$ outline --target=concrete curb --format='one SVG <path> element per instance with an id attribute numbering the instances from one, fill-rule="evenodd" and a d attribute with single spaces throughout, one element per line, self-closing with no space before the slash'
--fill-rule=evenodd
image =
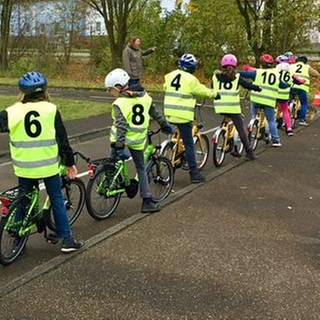
<path id="1" fill-rule="evenodd" d="M 60 255 L 36 267 L 32 270 L 8 283 L 0 288 L 0 299 L 22 286 L 35 279 L 57 268 L 64 263 L 74 258 L 94 246 L 116 234 L 137 222 L 152 215 L 137 213 L 118 224 L 88 239 L 84 248 L 78 251 L 68 255 Z M 206 182 L 199 184 L 192 184 L 180 190 L 171 196 L 165 201 L 163 206 L 168 205 L 180 199 L 187 194 L 198 188 L 202 187 L 207 183 L 212 181 L 227 172 L 247 162 L 245 159 L 239 159 L 238 160 L 223 167 L 216 169 L 206 177 Z M 272 148 L 264 144 L 263 147 L 255 153 L 259 155 Z M 305 129 L 304 127 L 298 127 L 295 132 L 299 132 Z M 315 119 L 316 121 L 319 117 L 317 115 Z M 313 121 L 312 126 L 315 121 Z"/>

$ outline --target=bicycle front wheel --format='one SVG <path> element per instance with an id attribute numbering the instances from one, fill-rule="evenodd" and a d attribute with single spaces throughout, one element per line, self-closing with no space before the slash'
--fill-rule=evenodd
<path id="1" fill-rule="evenodd" d="M 197 165 L 200 170 L 206 165 L 209 155 L 210 146 L 209 148 L 210 143 L 209 142 L 209 138 L 204 134 L 200 134 L 196 136 L 196 141 L 195 139 L 194 145 L 196 157 Z"/>
<path id="2" fill-rule="evenodd" d="M 86 205 L 88 212 L 94 219 L 99 220 L 103 220 L 110 217 L 115 211 L 120 201 L 121 193 L 118 193 L 110 198 L 106 194 L 109 189 L 114 177 L 115 171 L 115 167 L 112 165 L 108 165 L 97 169 L 93 178 L 90 179 L 87 185 L 86 200 Z M 121 184 L 121 179 L 119 176 L 115 182 L 115 185 L 120 188 Z"/>
<path id="3" fill-rule="evenodd" d="M 225 148 L 226 140 L 225 142 L 226 137 L 226 133 L 225 130 L 221 130 L 213 144 L 213 160 L 214 164 L 216 167 L 220 167 L 222 164 L 225 158 L 225 152 L 226 154 Z"/>
<path id="4" fill-rule="evenodd" d="M 253 124 L 248 136 L 249 140 L 249 141 L 251 145 L 252 150 L 255 151 L 258 145 L 259 135 L 259 127 L 257 119 Z"/>
<path id="5" fill-rule="evenodd" d="M 152 195 L 153 200 L 160 202 L 167 198 L 170 194 L 174 183 L 174 171 L 171 163 L 169 159 L 164 157 L 160 156 L 158 157 L 153 157 L 148 163 L 146 169 L 148 180 Z"/>
<path id="6" fill-rule="evenodd" d="M 23 251 L 26 245 L 29 235 L 29 233 L 19 237 L 19 232 L 21 228 L 21 223 L 25 209 L 28 200 L 25 196 L 19 198 L 11 204 L 9 212 L 6 217 L 1 219 L 0 226 L 0 263 L 3 265 L 8 265 L 14 262 L 19 256 Z"/>
<path id="7" fill-rule="evenodd" d="M 85 202 L 86 190 L 85 186 L 82 180 L 78 178 L 72 180 L 67 178 L 63 183 L 62 191 L 64 203 L 66 208 L 68 219 L 70 226 L 73 225 L 80 215 L 84 206 Z M 48 226 L 52 231 L 56 231 L 53 214 L 51 207 L 51 212 L 49 216 Z"/>
<path id="8" fill-rule="evenodd" d="M 167 158 L 171 163 L 174 168 L 175 158 L 174 160 L 175 150 L 175 144 L 171 141 L 166 144 L 161 153 L 161 156 Z"/>

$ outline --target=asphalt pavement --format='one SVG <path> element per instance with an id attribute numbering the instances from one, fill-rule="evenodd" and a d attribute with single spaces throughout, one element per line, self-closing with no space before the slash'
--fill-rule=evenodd
<path id="1" fill-rule="evenodd" d="M 165 206 L 160 213 L 148 216 L 139 215 L 139 202 L 127 202 L 111 220 L 123 215 L 129 216 L 122 221 L 123 227 L 110 232 L 105 225 L 82 252 L 66 257 L 58 255 L 45 263 L 46 267 L 39 266 L 15 280 L 15 286 L 0 286 L 0 309 L 1 319 L 222 319 L 302 319 L 311 320 L 320 318 L 320 282 L 319 257 L 320 249 L 319 230 L 320 148 L 319 119 L 290 138 L 283 138 L 283 148 L 263 148 L 258 160 L 251 162 L 233 159 L 221 169 L 215 169 L 209 161 L 204 173 L 210 181 L 186 194 L 178 200 Z M 24 260 L 37 255 L 37 251 L 31 242 L 25 255 L 16 263 L 23 266 Z M 184 190 L 189 187 L 183 172 L 179 171 L 178 182 Z M 94 144 L 81 144 L 81 149 L 88 145 L 97 150 L 102 142 L 96 139 Z M 0 278 L 10 273 L 12 267 L 1 269 Z M 87 222 L 86 228 L 90 228 L 100 223 Z"/>

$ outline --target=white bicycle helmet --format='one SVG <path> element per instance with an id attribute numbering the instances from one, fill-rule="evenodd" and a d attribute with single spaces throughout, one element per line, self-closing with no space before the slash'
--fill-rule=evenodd
<path id="1" fill-rule="evenodd" d="M 105 87 L 107 88 L 111 88 L 116 86 L 117 85 L 121 85 L 119 86 L 124 87 L 128 82 L 130 78 L 128 74 L 125 70 L 118 68 L 117 68 L 108 73 L 105 78 Z"/>

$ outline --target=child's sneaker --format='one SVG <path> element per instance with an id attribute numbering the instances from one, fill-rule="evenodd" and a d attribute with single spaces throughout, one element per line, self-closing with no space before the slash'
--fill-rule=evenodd
<path id="1" fill-rule="evenodd" d="M 286 133 L 287 133 L 288 136 L 293 136 L 293 134 L 294 134 L 292 129 L 287 129 Z"/>
<path id="2" fill-rule="evenodd" d="M 78 250 L 84 246 L 84 241 L 78 241 L 72 238 L 70 239 L 64 239 L 62 244 L 61 251 L 64 253 L 70 253 Z"/>
<path id="3" fill-rule="evenodd" d="M 282 146 L 281 142 L 277 140 L 273 140 L 272 143 L 272 147 L 281 147 Z"/>
<path id="4" fill-rule="evenodd" d="M 304 126 L 308 126 L 308 123 L 304 120 L 299 120 L 299 125 Z"/>

